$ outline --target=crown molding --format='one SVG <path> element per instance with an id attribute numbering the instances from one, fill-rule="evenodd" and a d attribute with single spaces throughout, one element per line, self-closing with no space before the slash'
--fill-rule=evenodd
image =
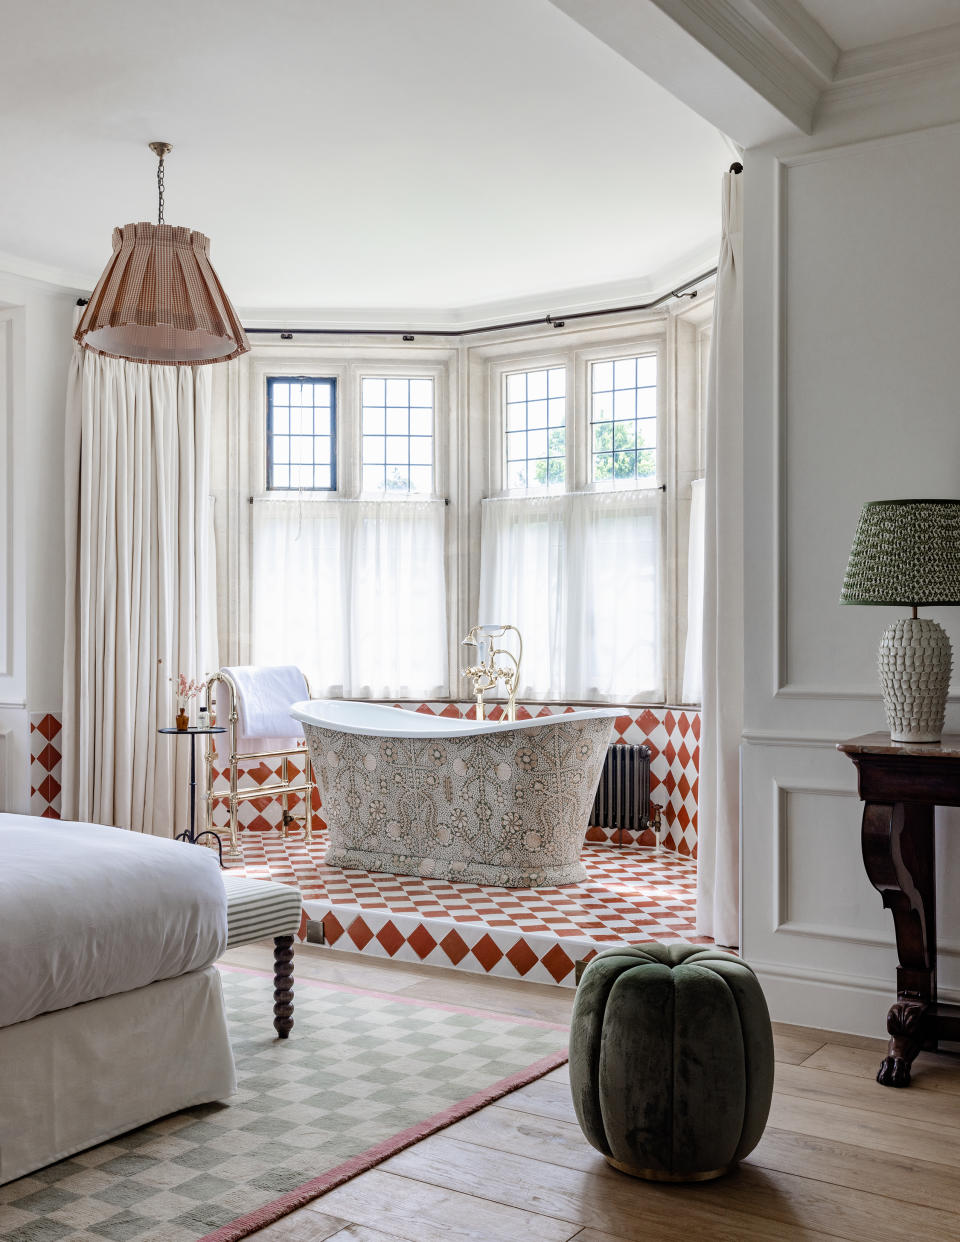
<path id="1" fill-rule="evenodd" d="M 0 251 L 0 277 L 7 275 L 55 287 L 51 292 L 67 292 L 73 294 L 88 294 L 94 287 L 97 277 L 90 278 L 55 266 Z"/>
<path id="2" fill-rule="evenodd" d="M 960 61 L 960 22 L 945 27 L 922 32 L 896 40 L 859 47 L 841 54 L 834 77 L 834 88 L 837 89 L 848 83 L 879 77 L 895 78 L 923 72 L 934 67 Z"/>
<path id="3" fill-rule="evenodd" d="M 240 318 L 246 327 L 286 329 L 301 327 L 350 329 L 393 328 L 429 334 L 430 330 L 443 331 L 476 329 L 514 319 L 541 317 L 548 314 L 558 318 L 575 312 L 614 309 L 623 305 L 653 301 L 715 266 L 719 247 L 719 237 L 698 247 L 676 262 L 646 277 L 551 292 L 497 302 L 458 308 L 395 307 L 391 308 L 283 307 L 239 307 Z"/>

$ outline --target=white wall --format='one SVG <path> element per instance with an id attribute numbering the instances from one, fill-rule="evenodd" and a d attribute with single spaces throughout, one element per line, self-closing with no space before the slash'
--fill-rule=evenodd
<path id="1" fill-rule="evenodd" d="M 29 810 L 29 714 L 60 710 L 64 627 L 64 517 L 63 506 L 65 389 L 77 292 L 0 271 L 0 570 L 0 742 L 2 810 Z"/>
<path id="2" fill-rule="evenodd" d="M 885 109 L 869 127 L 863 112 L 810 140 L 749 151 L 745 155 L 745 730 L 743 750 L 742 948 L 763 979 L 775 1018 L 878 1035 L 894 991 L 896 957 L 891 919 L 866 877 L 860 854 L 860 806 L 853 764 L 834 749 L 838 740 L 885 727 L 875 668 L 879 635 L 898 610 L 838 607 L 840 587 L 860 505 L 871 498 L 960 496 L 960 416 L 957 375 L 960 268 L 956 205 L 960 197 L 960 123 L 960 103 L 953 97 L 954 114 L 924 128 Z M 960 903 L 948 899 L 960 879 L 960 822 L 939 828 L 941 991 L 960 995 Z M 960 652 L 960 611 L 934 610 Z M 947 727 L 960 732 L 960 679 L 955 675 Z"/>

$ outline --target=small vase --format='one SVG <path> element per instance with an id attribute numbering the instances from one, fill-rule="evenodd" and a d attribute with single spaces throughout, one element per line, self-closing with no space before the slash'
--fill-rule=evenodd
<path id="1" fill-rule="evenodd" d="M 187 731 L 189 727 L 189 714 L 185 711 L 177 713 L 175 720 L 176 720 L 176 727 L 178 731 Z"/>

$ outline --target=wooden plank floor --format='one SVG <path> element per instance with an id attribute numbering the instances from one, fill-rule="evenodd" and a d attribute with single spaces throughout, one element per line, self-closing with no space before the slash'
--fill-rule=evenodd
<path id="1" fill-rule="evenodd" d="M 770 1120 L 761 1144 L 735 1174 L 719 1181 L 685 1187 L 645 1184 L 612 1170 L 583 1139 L 571 1108 L 566 1066 L 414 1146 L 253 1236 L 260 1242 L 563 1242 L 783 1242 L 840 1239 L 862 1242 L 920 1242 L 924 1239 L 960 1239 L 960 1058 L 922 1053 L 915 1066 L 913 1086 L 906 1092 L 882 1088 L 873 1080 L 885 1041 L 776 1024 L 777 1080 Z M 299 974 L 400 994 L 567 1022 L 573 991 L 406 965 L 364 962 L 360 957 L 305 946 L 296 952 Z M 226 962 L 270 969 L 269 947 L 251 946 L 228 953 Z"/>

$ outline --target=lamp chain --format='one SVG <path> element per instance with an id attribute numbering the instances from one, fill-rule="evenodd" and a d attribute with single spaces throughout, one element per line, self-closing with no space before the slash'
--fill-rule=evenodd
<path id="1" fill-rule="evenodd" d="M 158 196 L 158 225 L 164 223 L 164 157 L 162 153 L 158 160 L 157 178 Z"/>

